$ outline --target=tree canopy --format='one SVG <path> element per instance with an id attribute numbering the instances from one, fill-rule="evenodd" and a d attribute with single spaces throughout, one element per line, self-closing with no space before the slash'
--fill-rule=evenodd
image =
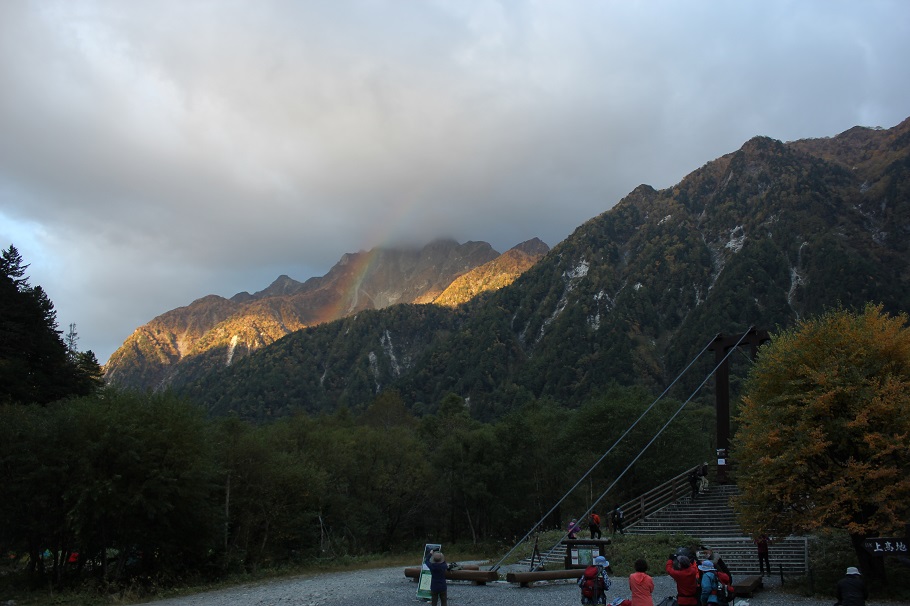
<path id="1" fill-rule="evenodd" d="M 101 369 L 93 352 L 69 352 L 58 328 L 53 303 L 41 287 L 30 285 L 25 272 L 28 267 L 15 247 L 11 245 L 0 253 L 0 402 L 45 404 L 70 396 L 88 395 L 101 386 Z"/>
<path id="2" fill-rule="evenodd" d="M 869 305 L 861 312 L 833 310 L 772 337 L 772 342 L 761 349 L 745 388 L 733 453 L 738 465 L 738 483 L 742 491 L 736 505 L 741 525 L 748 531 L 778 536 L 830 528 L 846 529 L 851 535 L 861 564 L 872 565 L 861 548 L 864 537 L 902 533 L 910 510 L 910 333 L 906 315 L 889 316 L 878 306 Z"/>

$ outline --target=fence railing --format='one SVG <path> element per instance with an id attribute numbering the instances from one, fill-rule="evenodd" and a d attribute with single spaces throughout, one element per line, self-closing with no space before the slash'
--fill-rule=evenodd
<path id="1" fill-rule="evenodd" d="M 628 527 L 651 514 L 674 502 L 681 497 L 691 494 L 691 486 L 688 478 L 693 471 L 700 471 L 701 465 L 686 470 L 669 480 L 621 506 L 624 516 L 624 526 Z"/>

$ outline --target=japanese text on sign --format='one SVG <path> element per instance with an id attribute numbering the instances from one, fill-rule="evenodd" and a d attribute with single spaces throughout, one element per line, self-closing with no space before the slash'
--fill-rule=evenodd
<path id="1" fill-rule="evenodd" d="M 867 551 L 874 555 L 895 554 L 908 554 L 908 549 L 907 540 L 902 538 L 876 538 L 866 540 L 864 545 Z"/>

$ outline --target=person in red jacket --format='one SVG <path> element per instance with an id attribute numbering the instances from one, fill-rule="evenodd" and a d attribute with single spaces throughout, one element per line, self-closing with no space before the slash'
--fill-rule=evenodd
<path id="1" fill-rule="evenodd" d="M 675 554 L 671 554 L 665 565 L 666 572 L 675 580 L 677 587 L 677 602 L 679 606 L 699 606 L 699 600 L 700 588 L 698 582 L 698 572 L 696 563 L 684 555 L 679 555 Z"/>
<path id="2" fill-rule="evenodd" d="M 596 538 L 601 540 L 602 536 L 600 525 L 600 517 L 598 514 L 591 512 L 589 519 L 589 529 L 592 540 Z"/>

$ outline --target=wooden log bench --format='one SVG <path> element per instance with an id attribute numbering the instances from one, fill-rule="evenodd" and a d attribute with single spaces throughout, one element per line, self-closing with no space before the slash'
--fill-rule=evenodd
<path id="1" fill-rule="evenodd" d="M 577 569 L 553 570 L 544 570 L 532 572 L 509 572 L 506 576 L 506 580 L 511 583 L 519 583 L 521 587 L 529 587 L 531 583 L 538 581 L 568 579 L 578 579 L 585 573 L 583 568 Z"/>
<path id="2" fill-rule="evenodd" d="M 484 585 L 489 582 L 493 582 L 499 580 L 499 576 L 497 572 L 493 571 L 485 571 L 479 570 L 479 566 L 473 565 L 466 565 L 458 569 L 446 571 L 446 580 L 461 580 L 470 581 L 476 585 Z M 419 579 L 421 571 L 421 567 L 409 567 L 404 569 L 404 575 L 409 578 L 415 579 Z"/>
<path id="3" fill-rule="evenodd" d="M 763 581 L 761 576 L 747 576 L 735 581 L 733 584 L 735 596 L 743 596 L 751 598 L 754 592 L 758 589 L 763 588 Z"/>

